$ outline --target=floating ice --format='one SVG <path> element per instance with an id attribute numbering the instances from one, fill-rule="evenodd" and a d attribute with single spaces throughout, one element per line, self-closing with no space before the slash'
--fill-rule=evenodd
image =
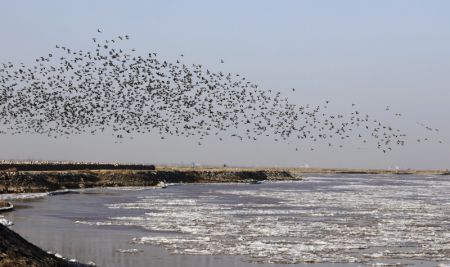
<path id="1" fill-rule="evenodd" d="M 5 217 L 0 215 L 0 224 L 1 224 L 8 227 L 13 225 L 13 222 L 9 221 L 10 220 L 5 219 Z"/>
<path id="2" fill-rule="evenodd" d="M 142 252 L 142 250 L 136 249 L 117 249 L 116 252 L 121 253 L 126 253 L 131 254 L 138 253 Z"/>
<path id="3" fill-rule="evenodd" d="M 62 260 L 63 256 L 61 254 L 57 253 L 55 253 L 54 256 L 58 258 L 61 258 Z"/>
<path id="4" fill-rule="evenodd" d="M 104 187 L 103 189 L 118 191 L 139 191 L 151 189 L 158 189 L 157 187 L 153 186 L 124 186 L 122 187 Z"/>
<path id="5" fill-rule="evenodd" d="M 369 263 L 375 266 L 403 266 L 401 262 L 388 263 L 384 260 L 417 260 L 450 261 L 450 181 L 442 177 L 387 176 L 335 177 L 314 177 L 298 183 L 270 183 L 262 185 L 197 185 L 209 189 L 195 191 L 193 186 L 180 186 L 174 191 L 145 191 L 134 200 L 127 203 L 111 203 L 106 206 L 114 211 L 115 216 L 96 221 L 76 221 L 84 224 L 100 226 L 111 225 L 141 227 L 150 231 L 147 236 L 134 238 L 133 243 L 161 245 L 174 254 L 241 255 L 252 261 L 275 263 L 334 262 L 349 263 L 354 262 Z"/>
<path id="6" fill-rule="evenodd" d="M 17 200 L 30 199 L 41 198 L 45 197 L 49 195 L 49 193 L 19 193 L 17 194 L 0 194 L 0 200 Z"/>

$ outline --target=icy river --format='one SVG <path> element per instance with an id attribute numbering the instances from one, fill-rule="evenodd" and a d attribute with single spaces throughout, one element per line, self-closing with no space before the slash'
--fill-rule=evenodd
<path id="1" fill-rule="evenodd" d="M 374 175 L 316 175 L 297 182 L 271 182 L 259 184 L 185 184 L 170 186 L 165 189 L 145 188 L 110 188 L 82 190 L 75 194 L 50 196 L 24 195 L 22 200 L 12 200 L 17 208 L 14 212 L 2 214 L 4 219 L 14 222 L 12 228 L 30 241 L 47 250 L 86 262 L 92 260 L 100 266 L 234 266 L 239 267 L 256 266 L 450 266 L 450 176 Z"/>

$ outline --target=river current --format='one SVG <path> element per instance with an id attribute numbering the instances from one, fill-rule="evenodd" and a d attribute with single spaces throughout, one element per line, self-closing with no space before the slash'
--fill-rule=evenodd
<path id="1" fill-rule="evenodd" d="M 450 180 L 448 176 L 376 175 L 318 175 L 296 182 L 268 182 L 260 184 L 183 184 L 170 186 L 165 189 L 146 188 L 90 189 L 73 194 L 15 200 L 17 211 L 2 215 L 14 223 L 13 229 L 41 247 L 83 261 L 91 260 L 102 266 L 281 266 L 287 264 L 291 266 L 353 266 L 450 266 Z"/>

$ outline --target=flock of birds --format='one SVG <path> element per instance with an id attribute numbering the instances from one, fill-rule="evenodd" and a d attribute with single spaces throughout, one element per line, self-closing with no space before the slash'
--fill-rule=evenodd
<path id="1" fill-rule="evenodd" d="M 330 101 L 316 106 L 293 104 L 279 92 L 261 89 L 258 85 L 237 74 L 212 71 L 199 64 L 184 64 L 182 55 L 173 63 L 159 58 L 157 53 L 138 54 L 134 49 L 126 49 L 120 46 L 131 38 L 127 34 L 111 39 L 101 38 L 103 34 L 99 29 L 96 37 L 92 38 L 93 49 L 89 51 L 77 50 L 57 44 L 54 51 L 36 59 L 34 64 L 28 65 L 9 62 L 0 65 L 0 133 L 18 134 L 25 133 L 37 133 L 55 137 L 83 133 L 112 132 L 117 139 L 132 138 L 134 134 L 159 133 L 161 140 L 170 135 L 198 138 L 198 145 L 202 145 L 203 139 L 214 135 L 221 142 L 226 135 L 241 139 L 256 140 L 262 137 L 272 138 L 276 141 L 286 141 L 293 144 L 296 151 L 303 146 L 299 140 L 304 140 L 310 150 L 314 150 L 314 142 L 323 142 L 327 145 L 342 147 L 342 140 L 354 138 L 366 143 L 372 140 L 381 151 L 387 152 L 395 146 L 405 146 L 405 133 L 358 111 L 353 103 L 350 114 L 329 114 L 325 112 Z"/>

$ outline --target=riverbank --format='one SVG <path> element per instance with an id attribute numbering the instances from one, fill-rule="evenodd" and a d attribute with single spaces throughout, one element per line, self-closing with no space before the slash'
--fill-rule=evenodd
<path id="1" fill-rule="evenodd" d="M 14 207 L 12 203 L 0 200 L 0 213 L 9 211 L 13 210 Z"/>
<path id="2" fill-rule="evenodd" d="M 251 169 L 243 170 L 214 170 L 210 169 L 192 170 L 173 169 L 169 170 L 157 170 L 153 171 L 141 170 L 87 170 L 65 171 L 6 171 L 0 172 L 0 193 L 29 193 L 46 192 L 65 189 L 77 189 L 97 187 L 147 186 L 154 186 L 161 182 L 170 183 L 219 183 L 242 182 L 269 180 L 298 180 L 302 178 L 293 175 L 287 171 L 281 170 L 255 170 Z"/>
<path id="3" fill-rule="evenodd" d="M 449 175 L 448 170 L 378 170 L 356 169 L 330 169 L 308 168 L 291 168 L 287 169 L 271 168 L 197 168 L 165 167 L 160 166 L 153 170 L 77 170 L 55 171 L 6 171 L 0 172 L 0 193 L 28 193 L 47 192 L 56 190 L 98 187 L 145 186 L 153 186 L 162 181 L 169 183 L 251 183 L 255 181 L 269 180 L 270 181 L 299 180 L 310 174 L 318 175 L 322 174 L 329 175 L 338 174 L 338 180 L 341 174 L 410 175 Z M 5 226 L 0 225 L 0 266 L 79 266 L 49 254 L 25 240 Z M 0 207 L 6 206 L 10 203 L 0 201 Z M 35 243 L 39 246 L 46 247 L 42 244 Z M 80 210 L 76 208 L 72 210 Z"/>
<path id="4" fill-rule="evenodd" d="M 126 169 L 82 169 L 70 170 L 66 165 L 59 167 L 52 163 L 52 170 L 42 170 L 42 165 L 33 165 L 39 167 L 36 171 L 30 166 L 20 166 L 27 171 L 10 170 L 0 170 L 0 193 L 29 193 L 46 192 L 67 189 L 77 189 L 97 187 L 147 186 L 154 186 L 161 182 L 170 183 L 244 183 L 267 180 L 301 180 L 303 176 L 310 174 L 368 174 L 391 175 L 449 175 L 449 170 L 400 170 L 333 168 L 247 168 L 187 167 L 158 166 L 153 170 L 149 170 L 137 165 L 137 169 L 129 169 L 134 165 L 126 165 Z"/>
<path id="5" fill-rule="evenodd" d="M 7 226 L 10 222 L 6 220 L 0 214 L 0 266 L 5 267 L 23 267 L 27 266 L 36 267 L 52 266 L 59 267 L 80 267 L 85 265 L 75 262 L 66 261 L 65 259 L 59 258 L 46 252 L 38 247 L 30 243 L 13 231 L 8 228 Z M 12 204 L 8 202 L 0 200 L 0 213 L 12 210 Z M 5 221 L 6 225 L 3 225 Z"/>
<path id="6" fill-rule="evenodd" d="M 450 171 L 447 169 L 432 169 L 428 170 L 424 169 L 378 169 L 356 168 L 329 168 L 307 167 L 236 167 L 218 167 L 210 166 L 212 167 L 205 166 L 193 168 L 191 167 L 169 166 L 156 166 L 154 170 L 161 171 L 188 171 L 194 169 L 200 171 L 252 171 L 277 172 L 284 171 L 293 174 L 362 174 L 399 175 L 405 174 L 410 175 L 450 175 Z"/>
<path id="7" fill-rule="evenodd" d="M 50 254 L 30 243 L 4 225 L 0 224 L 0 266 L 5 267 L 75 267 L 88 266 L 75 262 L 70 262 Z"/>
<path id="8" fill-rule="evenodd" d="M 0 200 L 0 209 L 9 207 L 10 204 L 7 202 Z"/>
<path id="9" fill-rule="evenodd" d="M 405 169 L 369 169 L 347 168 L 296 168 L 287 170 L 294 173 L 309 174 L 307 173 L 330 174 L 368 174 L 389 175 L 450 175 L 449 170 L 427 170 Z"/>
<path id="10" fill-rule="evenodd" d="M 10 228 L 38 247 L 84 262 L 94 262 L 99 266 L 118 266 L 153 267 L 163 266 L 184 267 L 276 267 L 375 266 L 415 266 L 428 267 L 449 264 L 445 247 L 448 242 L 443 235 L 430 235 L 430 232 L 445 232 L 450 213 L 443 211 L 442 203 L 448 200 L 450 181 L 447 176 L 387 175 L 319 175 L 314 174 L 299 182 L 264 182 L 260 184 L 215 183 L 185 184 L 164 188 L 97 188 L 78 190 L 76 194 L 56 195 L 31 199 L 20 198 L 14 201 L 16 211 L 2 214 L 8 220 L 15 223 Z M 341 265 L 330 263 L 338 261 Z M 39 196 L 44 194 L 26 194 Z"/>

